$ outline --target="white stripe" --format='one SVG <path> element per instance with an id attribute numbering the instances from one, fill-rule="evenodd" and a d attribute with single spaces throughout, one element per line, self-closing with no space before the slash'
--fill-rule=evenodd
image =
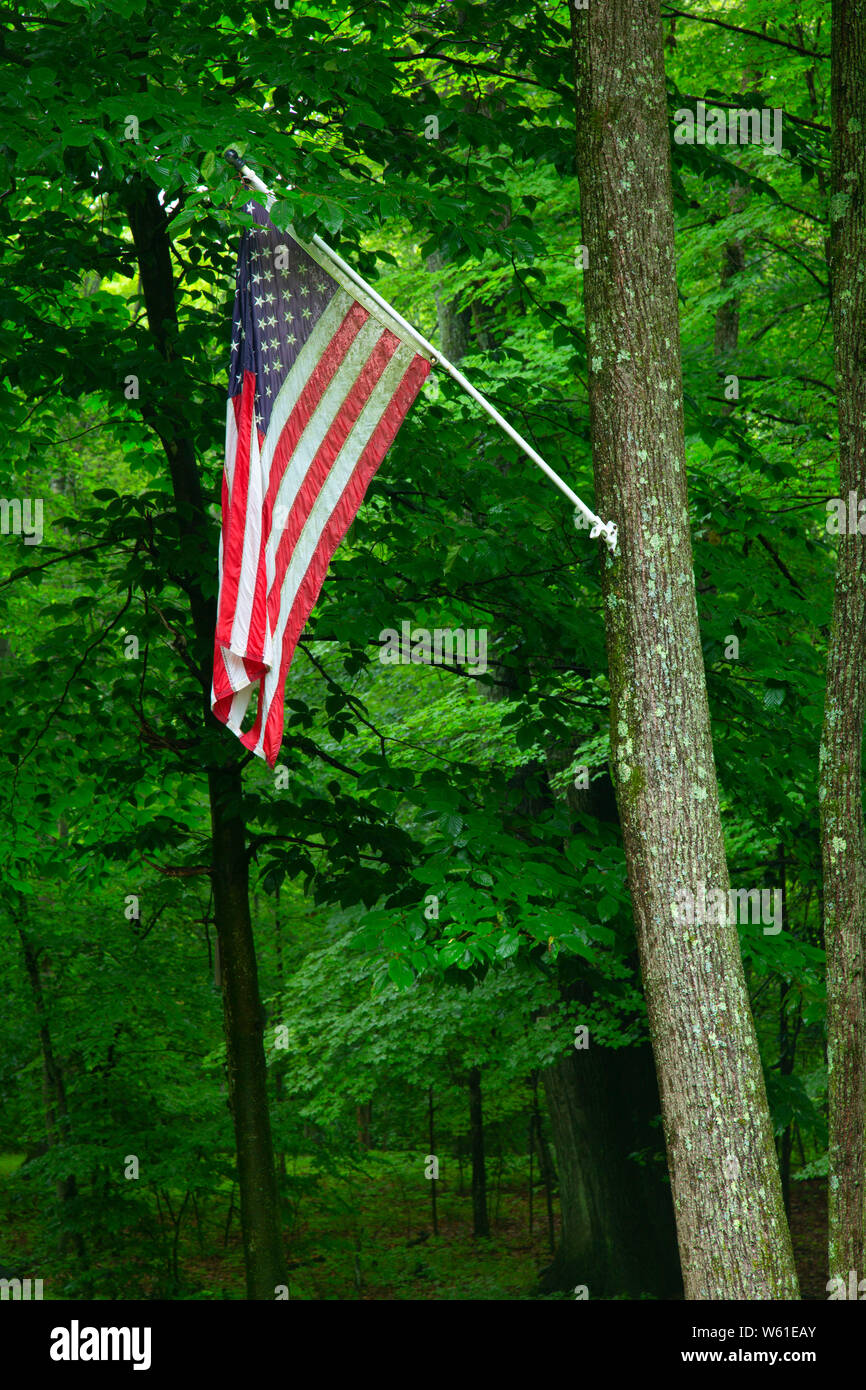
<path id="1" fill-rule="evenodd" d="M 338 291 L 322 315 L 280 392 L 260 454 L 255 413 L 251 426 L 249 474 L 243 548 L 229 651 L 239 657 L 260 655 L 249 651 L 250 631 L 262 546 L 263 508 L 276 441 L 311 374 L 351 306 L 347 296 Z M 340 369 L 314 412 L 291 457 L 275 501 L 274 513 L 284 520 L 267 535 L 265 549 L 266 595 L 274 581 L 276 565 L 274 533 L 280 535 L 289 511 L 311 463 L 347 394 L 346 373 L 350 373 L 352 385 L 366 362 L 381 332 L 377 324 L 371 323 L 361 329 Z M 268 667 L 276 660 L 269 619 L 266 613 L 264 643 L 261 658 Z"/>
<path id="2" fill-rule="evenodd" d="M 352 305 L 352 298 L 342 290 L 338 290 L 325 308 L 282 385 L 273 407 L 267 433 L 262 445 L 262 467 L 269 476 L 275 448 L 284 428 L 304 389 L 332 339 Z"/>
<path id="3" fill-rule="evenodd" d="M 224 532 L 227 518 L 230 513 L 232 488 L 235 465 L 238 435 L 237 426 L 232 397 L 227 402 L 225 459 L 224 464 L 224 474 L 227 489 L 225 509 L 222 516 L 220 531 L 218 553 L 218 583 L 217 612 L 219 613 L 222 594 L 224 559 Z M 212 708 L 215 701 L 215 692 L 212 686 Z"/>
<path id="4" fill-rule="evenodd" d="M 271 706 L 278 691 L 284 634 L 299 590 L 327 523 L 339 503 L 359 459 L 380 422 L 406 371 L 416 355 L 413 346 L 400 343 L 367 401 L 334 464 L 315 502 L 297 543 L 283 583 L 277 625 L 274 634 L 274 649 L 277 659 L 265 677 L 261 694 L 262 720 L 260 736 L 254 752 L 264 757 L 264 738 Z"/>
<path id="5" fill-rule="evenodd" d="M 281 481 L 275 503 L 271 538 L 274 561 L 280 537 L 285 529 L 290 512 L 313 461 L 326 438 L 347 398 L 355 386 L 382 334 L 382 329 L 376 321 L 368 320 L 360 330 L 299 439 Z M 275 577 L 275 568 L 268 573 L 269 589 Z"/>
<path id="6" fill-rule="evenodd" d="M 234 525 L 244 524 L 244 540 L 237 595 L 229 646 L 225 651 L 240 657 L 248 655 L 249 632 L 261 549 L 263 508 L 275 446 L 282 429 L 310 376 L 351 306 L 352 300 L 342 291 L 336 291 L 301 350 L 277 397 L 267 435 L 259 452 L 257 423 L 253 412 L 251 430 L 246 515 L 233 518 Z M 228 485 L 228 509 L 230 514 L 239 433 L 231 398 L 227 410 L 225 472 Z M 266 619 L 263 659 L 269 666 L 273 659 L 270 625 Z M 265 552 L 267 589 L 273 583 L 274 563 L 271 546 L 267 544 Z M 220 590 L 222 586 L 222 567 L 220 567 Z"/>
<path id="7" fill-rule="evenodd" d="M 255 415 L 251 427 L 249 478 L 243 549 L 237 599 L 231 634 L 231 647 L 220 647 L 227 678 L 236 694 L 226 724 L 238 735 L 256 682 L 250 682 L 241 658 L 246 655 L 261 540 L 262 510 L 276 443 L 305 386 L 352 306 L 353 298 L 339 289 L 326 306 L 309 337 L 304 344 L 275 401 L 268 432 L 260 453 Z M 227 404 L 225 471 L 227 486 L 227 508 L 230 512 L 239 434 L 232 399 Z M 271 668 L 275 658 L 269 615 L 266 615 L 264 662 Z M 267 591 L 274 581 L 275 561 L 273 545 L 268 543 L 265 550 Z M 223 568 L 223 535 L 221 530 L 219 546 L 219 592 L 222 588 Z"/>
<path id="8" fill-rule="evenodd" d="M 243 520 L 244 536 L 236 602 L 232 625 L 229 651 L 240 657 L 248 656 L 249 631 L 256 585 L 262 533 L 263 482 L 256 415 L 253 409 L 251 421 L 249 446 L 250 450 L 246 508 Z M 264 638 L 264 660 L 270 663 L 270 632 L 267 623 Z M 237 524 L 241 518 L 236 517 L 232 520 Z M 253 654 L 258 660 L 258 653 Z"/>
<path id="9" fill-rule="evenodd" d="M 235 467 L 238 438 L 238 432 L 234 406 L 234 398 L 229 398 L 227 404 L 225 462 L 224 469 L 227 482 L 227 499 L 230 506 Z"/>
<path id="10" fill-rule="evenodd" d="M 232 701 L 229 715 L 226 721 L 226 727 L 240 737 L 242 730 L 242 724 L 254 690 L 254 684 L 248 682 L 244 689 L 237 691 Z"/>

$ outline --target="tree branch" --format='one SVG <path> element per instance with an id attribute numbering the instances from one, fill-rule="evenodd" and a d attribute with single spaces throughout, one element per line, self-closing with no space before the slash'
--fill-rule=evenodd
<path id="1" fill-rule="evenodd" d="M 752 37 L 763 42 L 788 49 L 806 57 L 825 59 L 829 59 L 829 53 L 806 49 L 791 42 L 771 37 L 760 32 L 727 23 L 713 17 L 697 15 L 689 12 L 666 7 L 662 12 L 662 18 L 681 17 L 697 22 L 717 26 L 729 31 Z"/>

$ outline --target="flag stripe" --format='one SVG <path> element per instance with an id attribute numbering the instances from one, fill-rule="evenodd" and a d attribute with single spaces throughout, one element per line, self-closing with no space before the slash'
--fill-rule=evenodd
<path id="1" fill-rule="evenodd" d="M 298 539 L 281 587 L 278 624 L 275 633 L 275 649 L 282 652 L 281 662 L 264 677 L 261 704 L 266 720 L 265 739 L 249 744 L 269 760 L 279 746 L 282 730 L 282 700 L 275 701 L 274 696 L 281 689 L 299 637 L 320 590 L 331 554 L 347 528 L 390 441 L 372 464 L 369 475 L 357 495 L 354 508 L 339 505 L 359 460 L 367 449 L 386 410 L 413 359 L 413 350 L 403 344 L 394 354 L 361 412 L 354 429 L 334 461 L 326 482 L 321 489 Z M 320 545 L 332 515 L 339 508 L 339 517 L 348 517 L 341 531 L 333 533 L 333 544 Z M 372 452 L 367 455 L 368 463 L 375 457 Z"/>
<path id="2" fill-rule="evenodd" d="M 317 250 L 274 228 L 262 207 L 250 203 L 256 226 L 244 234 L 238 263 L 222 496 L 222 526 L 218 556 L 219 590 L 211 704 L 215 715 L 248 746 L 274 766 L 283 737 L 285 683 L 296 645 L 319 594 L 334 550 L 351 524 L 371 480 L 431 367 L 418 343 Z M 252 727 L 243 731 L 255 688 L 259 695 Z"/>
<path id="3" fill-rule="evenodd" d="M 312 458 L 291 507 L 288 520 L 277 549 L 276 571 L 269 598 L 269 609 L 273 621 L 279 608 L 280 592 L 295 546 L 332 467 L 374 389 L 399 345 L 399 340 L 386 330 L 378 340 L 363 369 L 342 404 L 319 447 Z"/>
<path id="4" fill-rule="evenodd" d="M 254 522 L 247 510 L 248 483 L 252 432 L 255 427 L 254 399 L 255 383 L 250 373 L 245 373 L 238 412 L 237 427 L 238 442 L 234 469 L 228 485 L 227 508 L 223 515 L 224 563 L 217 627 L 218 640 L 224 645 L 231 646 L 231 628 L 240 583 L 245 534 L 248 521 Z"/>
<path id="5" fill-rule="evenodd" d="M 312 334 L 280 393 L 261 452 L 260 477 L 268 477 L 268 488 L 260 508 L 259 552 L 255 569 L 255 588 L 249 611 L 241 613 L 241 623 L 232 635 L 232 650 L 258 657 L 269 666 L 274 656 L 271 647 L 271 628 L 267 598 L 270 582 L 268 571 L 274 500 L 299 437 L 320 403 L 333 377 L 368 316 L 359 305 L 348 303 L 348 297 L 339 292 L 319 320 L 324 332 Z M 342 313 L 343 318 L 311 372 L 307 358 L 320 354 L 322 338 Z M 289 406 L 291 410 L 280 430 L 280 425 Z"/>

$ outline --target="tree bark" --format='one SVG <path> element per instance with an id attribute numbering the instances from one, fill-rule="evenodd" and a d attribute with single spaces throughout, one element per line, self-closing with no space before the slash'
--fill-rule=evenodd
<path id="1" fill-rule="evenodd" d="M 248 1299 L 273 1300 L 277 1286 L 285 1282 L 263 1048 L 264 1015 L 259 994 L 256 957 L 250 917 L 246 828 L 242 808 L 242 777 L 236 753 L 207 738 L 202 742 L 216 763 L 207 769 L 212 825 L 212 879 L 223 1001 L 230 1104 L 234 1125 Z M 162 393 L 151 418 L 167 457 L 179 522 L 185 536 L 183 573 L 177 577 L 189 600 L 201 686 L 205 731 L 219 728 L 209 711 L 210 673 L 216 617 L 215 602 L 204 595 L 200 576 L 214 565 L 213 540 L 207 519 L 193 443 L 184 419 L 185 383 L 177 344 L 178 328 L 167 221 L 153 181 L 139 178 L 125 186 L 124 194 L 139 267 L 149 327 L 159 354 L 174 371 L 175 391 Z"/>
<path id="2" fill-rule="evenodd" d="M 603 589 L 611 690 L 611 754 L 662 1110 L 685 1290 L 687 1299 L 797 1299 L 798 1288 L 761 1065 L 734 923 L 678 921 L 675 907 L 686 891 L 700 904 L 703 886 L 728 893 L 728 881 L 697 611 L 687 501 L 669 135 L 658 0 L 613 0 L 586 10 L 572 9 L 582 240 L 589 252 L 584 281 L 596 508 L 619 525 L 619 553 L 604 556 Z"/>
<path id="3" fill-rule="evenodd" d="M 862 799 L 862 747 L 866 690 L 866 538 L 855 530 L 840 534 L 820 753 L 819 794 L 823 880 L 823 917 L 827 962 L 827 1014 L 829 1089 L 829 1271 L 832 1278 L 866 1274 L 866 1173 L 866 843 Z M 840 449 L 840 494 L 847 504 L 850 492 L 866 498 L 866 283 L 864 279 L 866 144 L 866 11 L 858 0 L 835 0 L 832 7 L 831 88 L 832 107 L 831 295 Z"/>
<path id="4" fill-rule="evenodd" d="M 473 1236 L 486 1238 L 490 1233 L 487 1205 L 487 1187 L 481 1079 L 480 1067 L 475 1066 L 470 1069 L 468 1079 L 472 1172 L 471 1183 L 473 1218 Z"/>

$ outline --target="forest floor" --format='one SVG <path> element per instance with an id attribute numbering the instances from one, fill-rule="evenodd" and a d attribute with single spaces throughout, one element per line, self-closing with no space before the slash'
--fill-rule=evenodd
<path id="1" fill-rule="evenodd" d="M 543 1187 L 533 1192 L 533 1228 L 530 1232 L 526 1172 L 515 1164 L 492 1162 L 489 1178 L 490 1238 L 473 1237 L 469 1184 L 443 1178 L 437 1183 L 437 1233 L 432 1230 L 431 1183 L 419 1179 L 417 1155 L 370 1153 L 347 1172 L 316 1172 L 309 1158 L 290 1162 L 285 1181 L 289 1295 L 295 1301 L 522 1301 L 537 1299 L 538 1274 L 550 1260 L 550 1235 Z M 10 1179 L 21 1160 L 2 1154 L 0 1168 L 0 1263 L 45 1281 L 45 1298 L 92 1298 L 235 1299 L 244 1297 L 243 1260 L 236 1208 L 229 1219 L 229 1190 L 187 1204 L 179 1233 L 175 1266 L 164 1193 L 158 1216 L 155 1202 L 150 1220 L 123 1222 L 121 1199 L 105 1227 L 113 1229 L 112 1246 L 96 1255 L 95 1284 L 82 1286 L 70 1256 L 59 1258 L 45 1225 L 44 1194 L 21 1190 Z M 791 1183 L 791 1229 L 803 1300 L 827 1299 L 826 1180 Z M 182 1209 L 183 1193 L 170 1194 L 175 1216 Z M 566 1293 L 543 1297 L 563 1300 L 574 1296 Z"/>

